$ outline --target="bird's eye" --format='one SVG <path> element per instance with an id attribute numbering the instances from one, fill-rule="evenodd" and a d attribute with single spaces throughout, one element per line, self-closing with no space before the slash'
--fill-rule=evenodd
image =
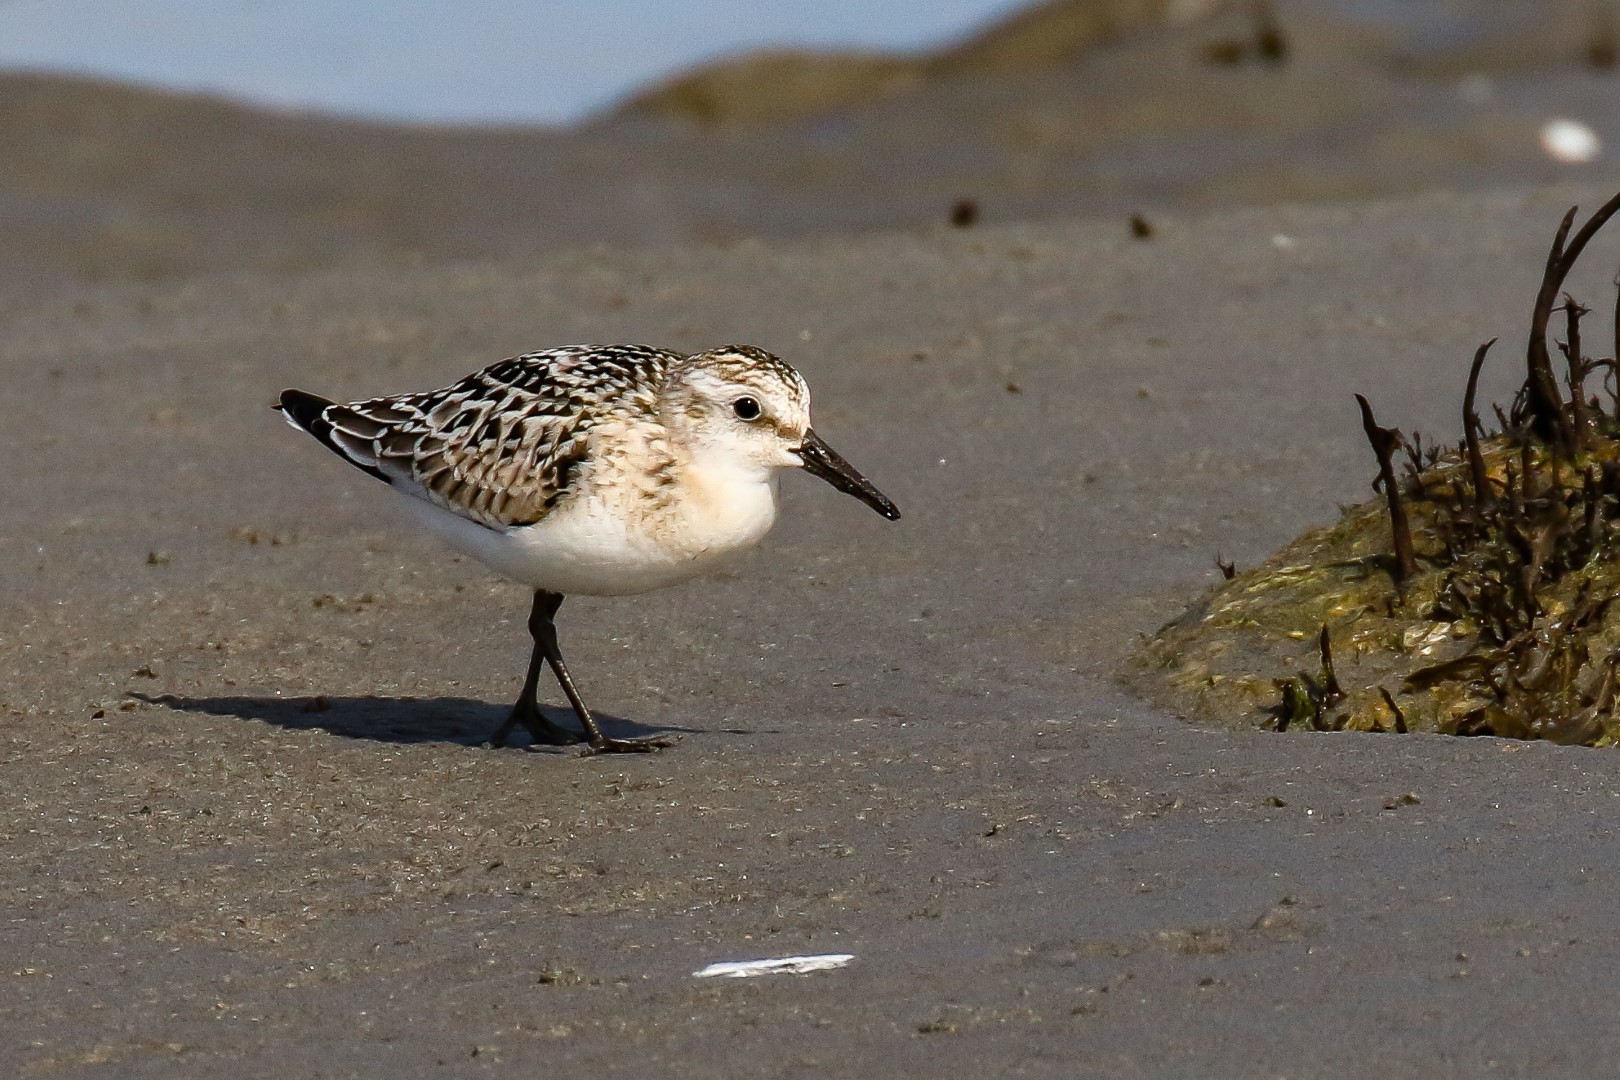
<path id="1" fill-rule="evenodd" d="M 745 421 L 752 421 L 758 419 L 762 412 L 761 407 L 756 399 L 746 396 L 737 399 L 733 404 L 733 411 L 738 418 Z"/>

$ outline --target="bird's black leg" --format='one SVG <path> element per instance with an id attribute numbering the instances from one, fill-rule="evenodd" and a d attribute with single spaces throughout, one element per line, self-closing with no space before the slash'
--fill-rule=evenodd
<path id="1" fill-rule="evenodd" d="M 619 739 L 606 737 L 583 701 L 564 663 L 558 643 L 553 618 L 563 599 L 561 595 L 537 592 L 530 622 L 530 629 L 536 643 L 537 656 L 542 654 L 550 665 L 571 705 L 574 709 L 586 734 L 586 744 L 590 753 L 613 752 L 651 752 L 672 745 L 676 739 L 658 736 L 635 739 Z"/>
<path id="2" fill-rule="evenodd" d="M 559 726 L 546 719 L 539 708 L 537 690 L 539 678 L 547 659 L 537 627 L 543 625 L 548 627 L 563 598 L 555 594 L 536 591 L 529 621 L 531 634 L 535 642 L 522 691 L 508 718 L 490 739 L 494 747 L 502 747 L 519 724 L 528 730 L 534 743 L 549 745 L 570 745 L 581 741 L 580 735 Z"/>

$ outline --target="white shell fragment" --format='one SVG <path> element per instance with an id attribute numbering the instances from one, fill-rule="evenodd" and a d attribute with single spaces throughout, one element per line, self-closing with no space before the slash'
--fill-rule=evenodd
<path id="1" fill-rule="evenodd" d="M 840 968 L 850 963 L 854 958 L 854 954 L 823 954 L 748 961 L 714 963 L 692 973 L 695 978 L 719 977 L 742 978 L 773 974 L 804 974 L 812 972 Z"/>
<path id="2" fill-rule="evenodd" d="M 1596 133 L 1588 126 L 1580 121 L 1564 118 L 1549 120 L 1540 130 L 1540 142 L 1543 149 L 1554 160 L 1562 163 L 1577 164 L 1590 163 L 1602 153 L 1602 142 Z"/>

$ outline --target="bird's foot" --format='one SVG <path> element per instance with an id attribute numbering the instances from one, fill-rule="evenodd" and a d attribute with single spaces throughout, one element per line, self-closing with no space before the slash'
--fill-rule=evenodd
<path id="1" fill-rule="evenodd" d="M 583 735 L 553 723 L 542 714 L 535 703 L 520 700 L 513 708 L 508 718 L 489 740 L 492 746 L 498 748 L 505 746 L 510 736 L 520 725 L 527 730 L 534 745 L 564 746 L 577 744 L 585 740 Z"/>
<path id="2" fill-rule="evenodd" d="M 604 736 L 595 741 L 589 742 L 582 746 L 579 752 L 583 756 L 589 756 L 601 753 L 653 753 L 676 744 L 680 741 L 679 736 L 653 736 L 641 738 L 612 738 Z"/>

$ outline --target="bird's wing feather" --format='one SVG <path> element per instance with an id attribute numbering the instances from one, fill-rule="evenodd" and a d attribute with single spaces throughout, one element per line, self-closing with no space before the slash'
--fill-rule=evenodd
<path id="1" fill-rule="evenodd" d="M 669 366 L 682 358 L 677 353 L 641 346 L 571 346 L 504 360 L 442 389 L 326 406 L 310 423 L 293 410 L 298 404 L 308 411 L 312 394 L 293 404 L 284 393 L 281 408 L 288 417 L 352 463 L 406 491 L 480 524 L 495 528 L 537 523 L 571 492 L 591 462 L 593 428 L 606 418 L 650 416 L 656 408 L 657 390 Z"/>

